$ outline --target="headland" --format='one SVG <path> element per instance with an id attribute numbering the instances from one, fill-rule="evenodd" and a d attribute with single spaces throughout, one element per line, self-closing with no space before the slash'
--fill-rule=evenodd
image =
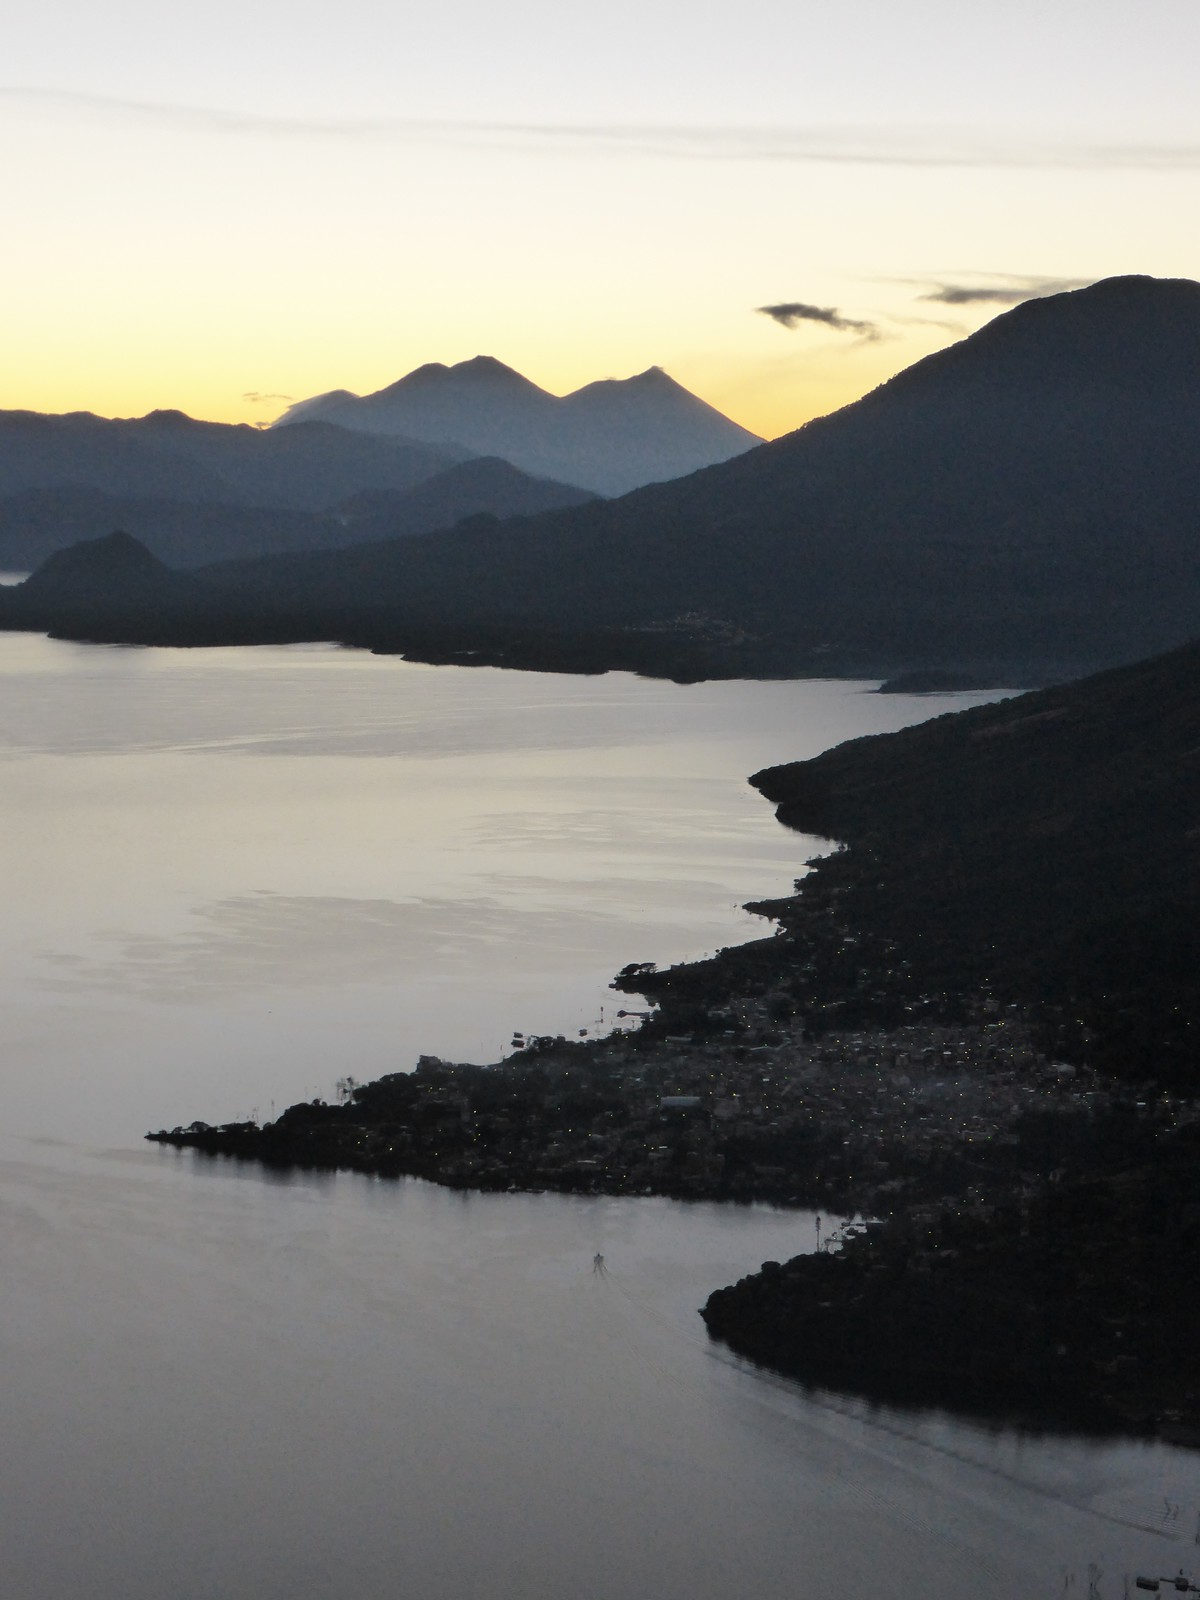
<path id="1" fill-rule="evenodd" d="M 1200 1358 L 1189 1324 L 1200 1281 L 1200 933 L 1200 831 L 1194 806 L 1200 730 L 1200 645 L 1148 662 L 841 747 L 753 779 L 795 825 L 845 842 L 817 861 L 791 897 L 759 907 L 777 919 L 778 933 L 681 968 L 626 967 L 615 986 L 653 1003 L 641 1029 L 597 1040 L 533 1039 L 490 1068 L 423 1059 L 416 1070 L 345 1088 L 337 1104 L 298 1104 L 270 1124 L 191 1125 L 148 1135 L 155 1141 L 227 1157 L 427 1179 L 464 1188 L 644 1195 L 812 1207 L 870 1224 L 840 1233 L 834 1248 L 775 1264 L 710 1298 L 703 1313 L 711 1333 L 748 1358 L 809 1381 L 882 1399 L 1200 1439 Z"/>

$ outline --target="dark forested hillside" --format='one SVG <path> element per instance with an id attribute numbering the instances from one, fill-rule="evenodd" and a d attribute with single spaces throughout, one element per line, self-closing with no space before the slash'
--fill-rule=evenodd
<path id="1" fill-rule="evenodd" d="M 267 561 L 206 574 L 204 590 L 159 623 L 174 638 L 332 636 L 430 658 L 597 669 L 618 666 L 679 676 L 844 674 L 865 676 L 934 669 L 1019 684 L 1070 676 L 1168 648 L 1200 632 L 1200 283 L 1123 277 L 1020 306 L 961 343 L 920 362 L 861 401 L 780 440 L 676 482 L 652 485 L 622 498 L 507 523 L 468 524 L 455 533 L 348 552 L 332 562 Z M 48 605 L 34 614 L 14 595 L 0 615 L 9 625 L 66 626 Z"/>
<path id="2" fill-rule="evenodd" d="M 1098 1034 L 1099 1060 L 1122 1075 L 1195 1080 L 1200 1066 L 1200 644 L 1077 683 L 935 720 L 897 734 L 845 744 L 809 762 L 768 769 L 752 779 L 790 825 L 838 838 L 850 847 L 818 869 L 825 893 L 836 893 L 841 917 L 908 964 L 906 983 L 956 990 L 992 980 L 1009 993 L 1059 1006 L 1069 1037 L 1084 1027 Z M 786 925 L 804 906 L 803 896 L 778 908 Z"/>
<path id="3" fill-rule="evenodd" d="M 84 482 L 25 489 L 0 498 L 0 568 L 28 571 L 71 543 L 102 537 L 117 528 L 133 535 L 169 566 L 188 567 L 302 550 L 343 548 L 369 541 L 414 536 L 449 527 L 471 515 L 510 517 L 588 503 L 595 497 L 572 486 L 531 477 L 497 458 L 472 458 L 439 469 L 439 456 L 373 454 L 353 446 L 335 474 L 319 455 L 306 464 L 304 450 L 296 451 L 297 477 L 289 482 L 285 456 L 275 462 L 276 483 L 259 473 L 257 493 L 278 493 L 280 504 L 243 503 L 241 481 L 208 486 L 208 493 L 225 499 L 164 498 L 143 493 L 114 494 Z M 349 486 L 354 490 L 327 503 L 321 496 Z M 132 472 L 134 491 L 142 480 Z M 421 470 L 431 474 L 409 482 Z M 312 508 L 295 504 L 315 499 Z"/>

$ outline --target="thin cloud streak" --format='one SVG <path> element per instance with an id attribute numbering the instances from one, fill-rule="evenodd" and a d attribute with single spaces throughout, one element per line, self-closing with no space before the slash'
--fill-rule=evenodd
<path id="1" fill-rule="evenodd" d="M 1026 278 L 1009 278 L 1005 283 L 982 283 L 940 282 L 930 291 L 918 297 L 923 302 L 951 306 L 987 305 L 1014 306 L 1031 299 L 1040 298 L 1085 287 L 1091 280 L 1030 277 Z"/>
<path id="2" fill-rule="evenodd" d="M 934 328 L 951 333 L 956 336 L 964 336 L 969 330 L 967 324 L 952 319 L 921 316 L 908 316 L 892 314 L 888 317 L 890 322 L 900 326 L 925 327 Z"/>
<path id="3" fill-rule="evenodd" d="M 563 125 L 386 118 L 331 119 L 271 116 L 257 113 L 125 99 L 75 91 L 0 85 L 0 103 L 153 123 L 157 126 L 230 135 L 469 146 L 487 145 L 553 153 L 607 150 L 660 158 L 922 168 L 984 168 L 1188 171 L 1200 170 L 1200 144 L 1100 144 L 1024 140 L 999 134 L 986 136 L 965 129 L 870 126 L 860 128 L 673 126 L 622 124 Z"/>
<path id="4" fill-rule="evenodd" d="M 804 323 L 814 323 L 839 331 L 856 333 L 862 341 L 874 342 L 882 336 L 877 324 L 847 317 L 834 308 L 826 308 L 800 302 L 784 302 L 755 308 L 758 313 L 769 317 L 783 327 L 792 330 Z"/>

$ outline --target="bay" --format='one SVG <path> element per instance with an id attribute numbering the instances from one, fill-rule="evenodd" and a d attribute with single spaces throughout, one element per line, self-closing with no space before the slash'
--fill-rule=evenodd
<path id="1" fill-rule="evenodd" d="M 787 892 L 821 842 L 784 831 L 745 778 L 764 763 L 816 752 L 846 736 L 904 725 L 943 703 L 873 695 L 857 684 L 723 683 L 680 686 L 619 675 L 585 678 L 420 666 L 328 647 L 194 651 L 99 648 L 10 634 L 0 637 L 0 871 L 10 912 L 0 934 L 0 1051 L 9 1131 L 123 1139 L 178 1120 L 224 1121 L 334 1091 L 337 1078 L 409 1069 L 423 1051 L 451 1059 L 496 1060 L 516 1030 L 555 1033 L 611 1026 L 625 1001 L 607 986 L 627 961 L 683 959 L 771 931 L 740 908 L 746 899 Z"/>
<path id="2" fill-rule="evenodd" d="M 419 667 L 325 648 L 197 652 L 107 649 L 0 636 L 0 860 L 7 908 L 0 950 L 0 1362 L 0 1592 L 7 1597 L 430 1597 L 728 1600 L 832 1592 L 1006 1600 L 1087 1590 L 1089 1562 L 1104 1571 L 1098 1593 L 1120 1596 L 1125 1574 L 1190 1565 L 1200 1499 L 1200 1457 L 1170 1446 L 1043 1438 L 859 1405 L 760 1374 L 708 1342 L 696 1310 L 711 1288 L 814 1243 L 810 1214 L 653 1201 L 455 1194 L 416 1182 L 276 1175 L 145 1146 L 143 1129 L 199 1116 L 216 1121 L 332 1089 L 338 1077 L 409 1068 L 419 1052 L 493 1060 L 516 1027 L 550 1033 L 614 1025 L 610 975 L 628 960 L 669 961 L 767 931 L 740 902 L 787 890 L 819 843 L 783 831 L 744 779 L 753 769 L 965 703 L 874 696 L 852 683 L 668 684 Z"/>

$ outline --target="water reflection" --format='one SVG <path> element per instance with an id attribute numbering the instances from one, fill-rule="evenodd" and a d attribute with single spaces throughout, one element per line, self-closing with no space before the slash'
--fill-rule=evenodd
<path id="1" fill-rule="evenodd" d="M 1166 1446 L 1042 1438 L 858 1405 L 761 1375 L 708 1342 L 696 1310 L 712 1288 L 812 1244 L 812 1217 L 757 1209 L 604 1199 L 453 1194 L 412 1182 L 269 1172 L 141 1145 L 146 1126 L 233 1117 L 330 1090 L 336 1078 L 407 1067 L 421 1050 L 477 1060 L 496 1054 L 513 1030 L 560 1031 L 597 1021 L 611 973 L 631 959 L 668 960 L 758 932 L 739 902 L 787 889 L 814 844 L 783 831 L 743 780 L 756 767 L 948 708 L 831 684 L 671 685 L 418 668 L 321 647 L 274 651 L 121 651 L 0 637 L 1 854 L 8 912 L 0 938 L 0 1248 L 4 1264 L 0 1407 L 0 1590 L 7 1600 L 83 1595 L 102 1599 L 456 1599 L 485 1590 L 503 1600 L 774 1600 L 830 1592 L 909 1600 L 1029 1600 L 1103 1565 L 1102 1595 L 1120 1596 L 1122 1574 L 1188 1562 L 1200 1457 Z"/>
<path id="2" fill-rule="evenodd" d="M 11 914 L 0 932 L 0 1051 L 10 1129 L 137 1135 L 150 1123 L 224 1119 L 331 1090 L 336 1077 L 408 1068 L 423 1051 L 460 1059 L 496 1059 L 513 1031 L 570 1032 L 612 1019 L 611 975 L 629 961 L 696 957 L 764 931 L 741 903 L 787 891 L 818 843 L 784 831 L 744 779 L 766 761 L 817 750 L 838 736 L 907 723 L 943 704 L 878 697 L 849 684 L 657 684 L 619 675 L 590 679 L 423 667 L 322 646 L 275 650 L 151 651 L 63 644 L 28 634 L 0 637 L 0 755 L 5 777 L 0 859 Z"/>
<path id="3" fill-rule="evenodd" d="M 812 1242 L 811 1215 L 655 1201 L 449 1194 L 415 1182 L 279 1174 L 155 1150 L 117 1161 L 108 1152 L 24 1149 L 9 1140 L 0 1169 L 0 1236 L 7 1266 L 0 1354 L 23 1378 L 0 1396 L 0 1420 L 23 1447 L 0 1463 L 6 1596 L 200 1594 L 382 1597 L 407 1588 L 445 1600 L 486 1587 L 506 1600 L 580 1594 L 629 1600 L 651 1593 L 693 1600 L 835 1592 L 1005 1600 L 1061 1593 L 1066 1571 L 1084 1594 L 1089 1562 L 1108 1574 L 1102 1594 L 1121 1595 L 1121 1574 L 1187 1562 L 1192 1523 L 1161 1521 L 1162 1503 L 1200 1504 L 1198 1457 L 1169 1447 L 1033 1437 L 847 1402 L 762 1375 L 708 1343 L 695 1309 L 710 1286 Z M 605 1253 L 608 1275 L 592 1273 L 594 1251 Z"/>

